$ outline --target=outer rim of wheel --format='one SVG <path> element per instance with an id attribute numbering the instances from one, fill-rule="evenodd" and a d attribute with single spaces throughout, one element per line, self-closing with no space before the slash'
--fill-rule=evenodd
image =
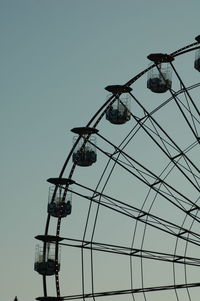
<path id="1" fill-rule="evenodd" d="M 99 123 L 103 118 L 108 107 L 116 101 L 116 95 L 112 95 L 101 107 L 93 116 L 90 121 L 86 125 L 86 127 L 91 127 L 96 129 Z M 195 50 L 200 48 L 199 41 L 193 43 L 179 49 L 175 51 L 169 55 L 175 58 L 188 52 L 191 52 Z M 156 64 L 152 64 L 151 66 L 145 69 L 129 80 L 123 85 L 129 87 L 141 77 L 147 73 L 148 71 L 156 66 Z M 71 158 L 75 148 L 79 141 L 81 137 L 81 135 L 76 141 L 69 153 L 65 161 L 61 170 L 58 178 L 62 178 L 66 168 Z M 61 300 L 62 298 L 60 293 L 59 274 L 57 271 L 55 275 L 56 291 L 57 297 L 55 297 L 55 300 Z M 45 300 L 47 300 L 48 296 L 46 278 L 45 274 L 43 277 L 43 292 Z M 46 222 L 45 231 L 44 235 L 47 236 L 49 229 L 49 225 L 51 217 L 49 213 Z M 59 237 L 61 224 L 61 218 L 58 218 L 56 233 L 55 237 Z M 77 164 L 73 164 L 68 177 L 71 181 Z M 56 260 L 58 260 L 58 248 L 59 242 L 57 239 L 56 244 Z M 54 194 L 52 200 L 53 202 L 58 187 L 56 184 Z M 44 242 L 44 252 L 43 256 L 45 257 L 46 251 L 46 242 Z M 91 134 L 88 134 L 88 140 L 89 138 Z M 68 187 L 68 184 L 65 186 Z"/>

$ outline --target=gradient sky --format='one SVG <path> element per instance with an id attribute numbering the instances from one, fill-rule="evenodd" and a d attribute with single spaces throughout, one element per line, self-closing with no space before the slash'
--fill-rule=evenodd
<path id="1" fill-rule="evenodd" d="M 33 270 L 35 243 L 34 236 L 44 232 L 48 189 L 47 178 L 57 176 L 66 156 L 72 145 L 72 137 L 71 128 L 85 124 L 106 98 L 105 86 L 115 83 L 122 84 L 145 68 L 148 63 L 146 57 L 149 53 L 158 51 L 170 52 L 192 42 L 195 36 L 200 34 L 199 23 L 200 0 L 77 0 L 0 0 L 1 71 L 0 76 L 1 105 L 0 116 L 1 148 L 1 166 L 0 170 L 1 188 L 0 233 L 1 237 L 0 280 L 0 290 L 1 300 L 11 301 L 17 294 L 19 301 L 30 301 L 42 294 L 41 279 Z"/>

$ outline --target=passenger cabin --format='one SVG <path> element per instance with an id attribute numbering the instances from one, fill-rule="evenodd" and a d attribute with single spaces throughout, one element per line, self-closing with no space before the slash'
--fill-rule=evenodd
<path id="1" fill-rule="evenodd" d="M 94 163 L 96 162 L 97 158 L 96 149 L 95 144 L 96 146 L 96 140 L 94 136 L 89 138 L 90 139 L 86 141 L 84 135 L 83 135 L 79 141 L 77 145 L 73 154 L 72 159 L 74 163 L 80 166 L 84 166 L 85 167 L 90 166 Z M 78 137 L 74 137 L 74 143 L 77 141 L 75 140 L 79 138 Z"/>
<path id="2" fill-rule="evenodd" d="M 111 105 L 109 107 L 107 111 L 106 112 L 106 119 L 112 123 L 113 124 L 119 124 L 117 125 L 123 124 L 130 120 L 131 116 L 130 109 L 130 96 L 128 95 L 121 95 L 119 99 L 118 97 L 115 102 Z"/>
<path id="3" fill-rule="evenodd" d="M 172 79 L 172 75 L 171 66 L 167 63 L 162 63 L 157 66 L 158 67 L 153 68 L 148 71 L 147 86 L 152 92 L 157 93 L 163 93 L 171 89 L 172 82 L 171 77 Z"/>
<path id="4" fill-rule="evenodd" d="M 49 190 L 49 197 L 47 210 L 50 215 L 57 218 L 61 218 L 66 217 L 66 216 L 71 214 L 72 208 L 71 199 L 72 201 L 72 194 L 69 192 L 65 193 L 64 189 L 58 188 L 56 192 L 55 193 L 55 197 L 54 194 L 55 187 L 50 187 Z"/>
<path id="5" fill-rule="evenodd" d="M 200 72 L 200 49 L 198 49 L 197 51 L 196 49 L 195 55 L 194 68 Z"/>
<path id="6" fill-rule="evenodd" d="M 47 276 L 51 276 L 56 274 L 60 269 L 60 249 L 59 247 L 58 257 L 58 261 L 56 261 L 55 244 L 47 243 L 46 248 L 46 252 L 45 257 L 44 259 L 43 247 L 42 247 L 38 245 L 36 247 L 35 259 L 34 270 L 38 272 L 39 274 Z"/>

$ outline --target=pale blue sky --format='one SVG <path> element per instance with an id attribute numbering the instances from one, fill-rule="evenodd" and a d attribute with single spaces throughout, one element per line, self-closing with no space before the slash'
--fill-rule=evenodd
<path id="1" fill-rule="evenodd" d="M 148 63 L 146 57 L 149 53 L 157 51 L 170 52 L 190 43 L 199 33 L 199 16 L 200 4 L 199 0 L 148 0 L 0 0 L 1 70 L 0 74 L 1 108 L 0 113 L 1 153 L 1 167 L 0 171 L 1 187 L 0 236 L 1 234 L 0 284 L 1 300 L 10 301 L 17 295 L 20 301 L 30 301 L 42 294 L 42 283 L 40 278 L 33 270 L 35 241 L 34 236 L 44 232 L 48 187 L 45 179 L 57 175 L 72 144 L 71 128 L 85 124 L 106 98 L 105 86 L 114 83 L 123 83 L 146 67 Z"/>

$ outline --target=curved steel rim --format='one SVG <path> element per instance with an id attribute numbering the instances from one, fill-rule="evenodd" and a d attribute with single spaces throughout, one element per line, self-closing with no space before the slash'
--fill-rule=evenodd
<path id="1" fill-rule="evenodd" d="M 115 102 L 116 98 L 117 97 L 112 95 L 99 109 L 93 116 L 90 120 L 86 125 L 86 127 L 89 127 L 94 123 L 93 127 L 96 128 L 101 120 L 105 114 L 106 110 L 108 106 Z M 169 54 L 173 57 L 179 56 L 192 51 L 196 50 L 200 48 L 199 43 L 198 41 L 193 43 L 179 49 Z M 76 141 L 69 153 L 64 163 L 58 178 L 62 178 L 66 168 L 76 147 L 79 142 L 81 138 L 81 135 Z M 148 71 L 156 66 L 156 64 L 152 64 L 151 66 L 142 71 L 132 78 L 125 83 L 124 86 L 130 86 L 141 77 L 148 72 Z M 61 297 L 60 294 L 59 276 L 57 271 L 55 276 L 56 286 L 56 290 L 57 298 Z M 47 292 L 47 288 L 46 277 L 44 274 L 43 279 L 43 289 L 44 297 L 48 296 Z M 46 222 L 45 231 L 45 235 L 48 235 L 50 219 L 52 217 L 48 214 Z M 58 220 L 56 232 L 56 236 L 59 236 L 61 224 L 61 218 L 58 218 Z M 73 175 L 76 166 L 74 163 L 69 174 L 69 179 L 71 179 Z M 43 256 L 45 259 L 46 251 L 46 244 L 44 241 Z M 56 258 L 58 261 L 58 247 L 59 243 L 57 241 L 56 246 Z M 58 186 L 55 186 L 54 195 L 53 193 L 52 201 L 54 200 Z M 192 87 L 188 87 L 188 89 L 192 89 Z M 176 93 L 183 93 L 181 92 L 177 91 Z M 89 140 L 90 135 L 89 133 L 88 138 Z"/>

